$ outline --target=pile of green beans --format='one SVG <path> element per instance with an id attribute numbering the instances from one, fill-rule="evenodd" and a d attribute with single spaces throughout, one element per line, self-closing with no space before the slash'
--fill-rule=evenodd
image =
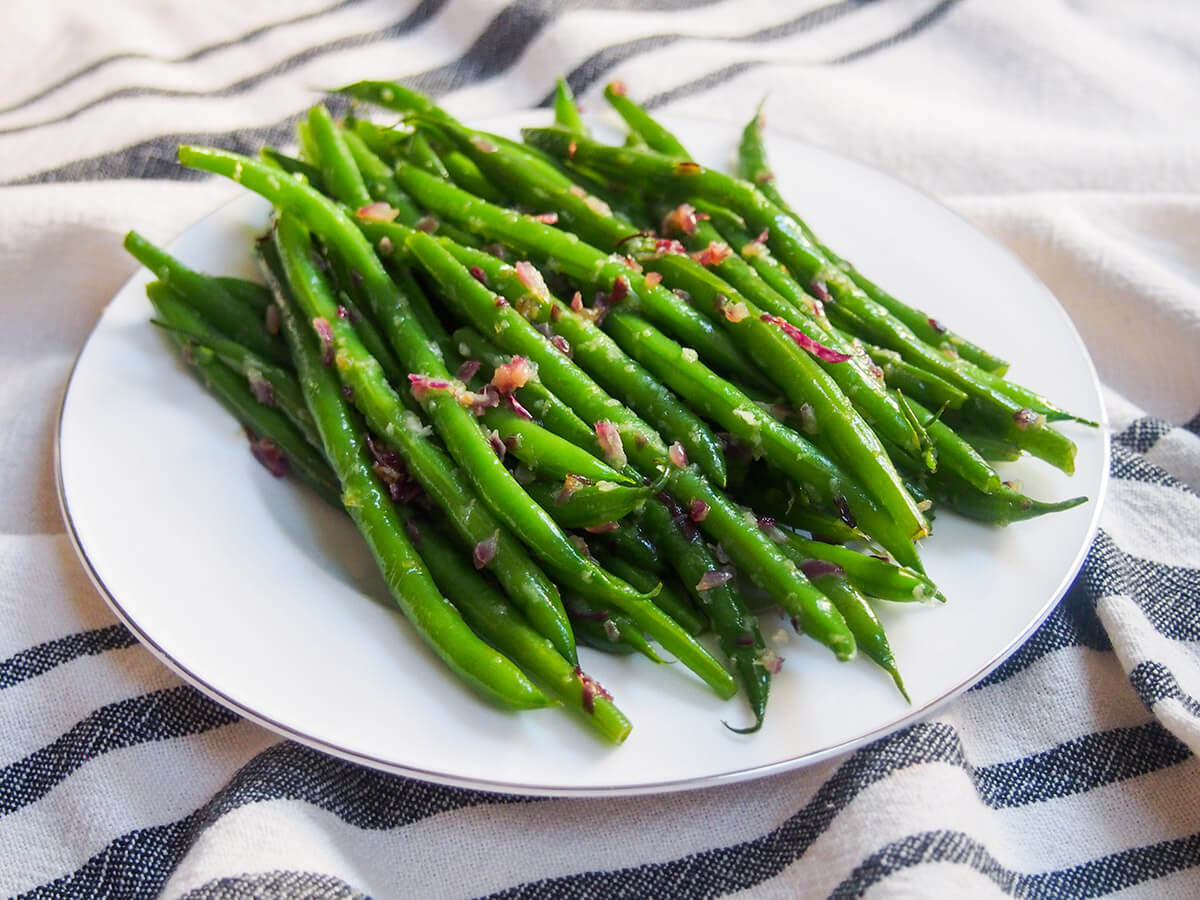
<path id="1" fill-rule="evenodd" d="M 125 247 L 157 276 L 147 289 L 159 324 L 204 383 L 245 427 L 254 453 L 275 475 L 293 473 L 354 521 L 376 558 L 397 604 L 416 632 L 467 685 L 512 711 L 560 703 L 609 741 L 622 742 L 632 726 L 604 688 L 582 671 L 576 641 L 608 652 L 639 653 L 655 664 L 670 654 L 685 669 L 724 700 L 743 690 L 754 720 L 738 734 L 761 729 L 779 656 L 767 644 L 748 598 L 767 596 L 804 632 L 847 661 L 860 649 L 908 698 L 876 604 L 944 600 L 916 552 L 939 506 L 999 525 L 1071 507 L 1086 499 L 1040 502 L 1003 483 L 988 461 L 1029 452 L 1069 471 L 1075 447 L 1046 423 L 1078 418 L 1003 377 L 1008 363 L 887 293 L 822 243 L 779 193 L 770 175 L 758 114 L 743 132 L 736 177 L 695 164 L 681 142 L 614 83 L 604 93 L 631 131 L 620 148 L 594 141 L 561 78 L 554 97 L 556 127 L 527 130 L 521 143 L 466 127 L 426 97 L 398 83 L 360 81 L 340 93 L 403 115 L 399 125 L 375 125 L 358 108 L 341 124 L 319 105 L 297 124 L 298 157 L 268 146 L 257 160 L 214 148 L 180 147 L 183 165 L 231 178 L 273 203 L 276 221 L 256 247 L 266 285 L 197 273 L 132 231 Z"/>

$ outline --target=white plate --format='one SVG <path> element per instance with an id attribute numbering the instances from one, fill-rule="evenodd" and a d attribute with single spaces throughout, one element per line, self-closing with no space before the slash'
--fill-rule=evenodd
<path id="1" fill-rule="evenodd" d="M 997 530 L 941 513 L 921 555 L 950 602 L 943 607 L 889 605 L 881 613 L 914 703 L 906 705 L 883 673 L 864 659 L 842 665 L 812 641 L 794 637 L 777 647 L 786 661 L 773 686 L 766 724 L 756 736 L 738 736 L 721 725 L 750 721 L 742 699 L 723 704 L 683 668 L 580 650 L 584 667 L 607 687 L 635 725 L 625 745 L 611 748 L 562 710 L 511 714 L 489 707 L 447 673 L 393 610 L 368 598 L 387 597 L 370 557 L 349 522 L 293 483 L 274 479 L 252 459 L 238 426 L 190 377 L 152 326 L 141 272 L 115 296 L 78 359 L 63 402 L 58 447 L 61 504 L 83 562 L 117 614 L 165 663 L 219 702 L 289 737 L 347 759 L 432 781 L 510 792 L 574 795 L 670 791 L 762 776 L 829 757 L 913 721 L 978 679 L 1019 645 L 1065 592 L 1094 534 L 1108 466 L 1105 430 L 1061 426 L 1079 445 L 1077 474 L 1071 479 L 1032 459 L 1003 468 L 1033 496 L 1054 499 L 1086 493 L 1093 501 L 1071 511 Z M 799 143 L 775 137 L 769 146 L 781 188 L 826 240 L 880 283 L 1012 360 L 1012 375 L 1087 418 L 1105 419 L 1094 369 L 1075 329 L 1053 296 L 1009 254 L 930 198 L 872 169 Z M 199 270 L 236 274 L 252 272 L 251 239 L 267 218 L 264 204 L 249 196 L 194 224 L 170 248 Z M 733 131 L 694 120 L 670 120 L 701 161 L 726 166 L 737 138 Z M 489 123 L 497 131 L 544 119 L 532 113 Z"/>

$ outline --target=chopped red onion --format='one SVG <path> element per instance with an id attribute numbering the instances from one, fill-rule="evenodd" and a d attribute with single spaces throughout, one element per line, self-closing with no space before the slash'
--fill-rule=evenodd
<path id="1" fill-rule="evenodd" d="M 353 402 L 354 396 L 353 388 L 349 385 L 342 385 L 341 392 L 347 401 Z"/>
<path id="2" fill-rule="evenodd" d="M 420 544 L 422 536 L 419 529 L 414 519 L 405 520 L 404 529 L 410 540 L 415 546 Z"/>
<path id="3" fill-rule="evenodd" d="M 619 523 L 614 521 L 607 522 L 585 527 L 585 531 L 592 534 L 602 534 L 617 530 L 619 527 Z"/>
<path id="4" fill-rule="evenodd" d="M 709 512 L 709 505 L 702 500 L 696 498 L 691 501 L 689 505 L 689 515 L 692 520 L 697 523 L 704 521 L 707 517 Z"/>
<path id="5" fill-rule="evenodd" d="M 380 238 L 377 245 L 378 251 L 382 256 L 389 256 L 393 253 L 394 247 L 390 238 L 385 235 Z"/>
<path id="6" fill-rule="evenodd" d="M 456 372 L 456 377 L 465 383 L 470 381 L 477 373 L 481 366 L 481 361 L 469 359 L 462 363 Z"/>
<path id="7" fill-rule="evenodd" d="M 281 478 L 287 475 L 290 467 L 286 457 L 278 446 L 272 441 L 266 438 L 251 439 L 250 446 L 251 452 L 255 459 L 269 471 L 274 477 Z"/>
<path id="8" fill-rule="evenodd" d="M 471 266 L 469 269 L 470 274 L 478 281 L 482 284 L 486 286 L 488 285 L 488 281 L 486 273 L 478 266 Z"/>
<path id="9" fill-rule="evenodd" d="M 691 204 L 684 202 L 664 216 L 660 225 L 660 231 L 665 237 L 675 233 L 679 233 L 690 236 L 695 234 L 697 226 L 696 210 Z"/>
<path id="10" fill-rule="evenodd" d="M 453 390 L 452 383 L 444 379 L 439 379 L 416 373 L 410 373 L 408 376 L 413 396 L 419 401 L 423 400 L 431 390 Z"/>
<path id="11" fill-rule="evenodd" d="M 576 140 L 571 140 L 568 145 L 567 150 L 567 155 L 569 160 L 573 160 L 575 155 L 577 151 L 578 146 Z"/>
<path id="12" fill-rule="evenodd" d="M 566 503 L 578 489 L 591 483 L 585 476 L 568 473 L 565 478 L 563 486 L 556 494 L 554 499 L 555 505 L 561 505 Z"/>
<path id="13" fill-rule="evenodd" d="M 727 297 L 722 294 L 717 294 L 717 308 L 730 323 L 738 323 L 749 317 L 750 313 L 745 303 L 740 301 L 736 303 L 730 303 Z"/>
<path id="14" fill-rule="evenodd" d="M 855 517 L 850 509 L 849 504 L 843 496 L 838 495 L 833 498 L 834 502 L 838 509 L 840 517 L 845 524 L 851 528 L 857 528 L 857 522 Z"/>
<path id="15" fill-rule="evenodd" d="M 797 412 L 799 417 L 801 430 L 807 434 L 816 434 L 818 430 L 818 425 L 814 409 L 809 403 L 805 402 L 800 407 Z"/>
<path id="16" fill-rule="evenodd" d="M 624 467 L 627 463 L 627 457 L 623 447 L 619 432 L 615 424 L 606 420 L 600 420 L 595 423 L 595 430 L 599 445 L 607 460 L 618 469 Z"/>
<path id="17" fill-rule="evenodd" d="M 507 447 L 504 441 L 500 436 L 497 430 L 492 429 L 487 432 L 487 440 L 499 459 L 503 460 L 505 458 Z"/>
<path id="18" fill-rule="evenodd" d="M 753 635 L 745 634 L 736 636 L 735 643 L 737 646 L 746 647 L 753 646 L 755 642 Z"/>
<path id="19" fill-rule="evenodd" d="M 581 293 L 576 290 L 570 301 L 570 308 L 577 313 L 582 313 L 584 310 Z"/>
<path id="20" fill-rule="evenodd" d="M 515 269 L 520 280 L 532 293 L 543 300 L 550 301 L 550 292 L 539 270 L 528 261 L 520 260 L 515 263 Z"/>
<path id="21" fill-rule="evenodd" d="M 579 679 L 582 687 L 581 700 L 583 708 L 588 714 L 593 714 L 596 697 L 600 697 L 607 700 L 611 700 L 612 696 L 602 685 L 583 672 L 577 665 L 574 672 Z"/>
<path id="22" fill-rule="evenodd" d="M 929 325 L 936 333 L 941 334 L 945 333 L 947 330 L 946 326 L 936 319 L 931 317 L 926 320 Z"/>
<path id="23" fill-rule="evenodd" d="M 682 468 L 688 466 L 688 459 L 685 448 L 678 442 L 673 442 L 668 449 L 668 459 L 675 465 Z"/>
<path id="24" fill-rule="evenodd" d="M 434 216 L 425 215 L 414 224 L 414 229 L 428 234 L 432 234 L 437 231 L 439 224 L 438 220 Z"/>
<path id="25" fill-rule="evenodd" d="M 655 256 L 660 257 L 670 254 L 686 255 L 686 248 L 678 240 L 662 238 L 655 241 Z"/>
<path id="26" fill-rule="evenodd" d="M 821 360 L 832 363 L 841 363 L 851 359 L 850 355 L 836 351 L 821 344 L 811 338 L 798 328 L 780 317 L 764 313 L 760 318 L 764 322 L 775 325 L 781 329 L 801 347 Z"/>
<path id="27" fill-rule="evenodd" d="M 755 662 L 772 674 L 777 674 L 781 671 L 783 660 L 774 650 L 767 648 L 758 656 Z"/>
<path id="28" fill-rule="evenodd" d="M 608 86 L 610 92 L 617 96 L 624 96 L 627 92 L 627 87 L 625 81 L 618 79 L 611 82 Z"/>
<path id="29" fill-rule="evenodd" d="M 1045 416 L 1037 413 L 1033 410 L 1029 408 L 1022 408 L 1013 413 L 1012 418 L 1018 429 L 1023 431 L 1032 428 L 1041 428 L 1045 423 Z"/>
<path id="30" fill-rule="evenodd" d="M 510 410 L 520 417 L 532 421 L 534 417 L 519 401 L 513 394 L 509 393 L 504 395 Z"/>
<path id="31" fill-rule="evenodd" d="M 572 350 L 570 343 L 563 336 L 555 334 L 551 337 L 550 341 L 553 346 L 566 356 L 571 356 Z"/>
<path id="32" fill-rule="evenodd" d="M 317 317 L 312 320 L 312 324 L 323 346 L 323 353 L 322 360 L 323 364 L 327 366 L 331 365 L 334 359 L 333 338 L 332 328 L 330 322 L 326 319 L 322 317 Z"/>
<path id="33" fill-rule="evenodd" d="M 837 564 L 829 561 L 816 559 L 804 562 L 800 565 L 800 569 L 807 578 L 814 579 L 826 576 L 839 576 L 844 575 L 844 570 Z"/>
<path id="34" fill-rule="evenodd" d="M 731 253 L 729 246 L 723 242 L 711 241 L 707 247 L 702 250 L 691 254 L 692 259 L 706 267 L 718 265 L 728 257 Z"/>
<path id="35" fill-rule="evenodd" d="M 769 228 L 764 228 L 760 233 L 755 240 L 756 243 L 761 244 L 766 244 L 769 239 Z"/>
<path id="36" fill-rule="evenodd" d="M 492 153 L 496 152 L 498 148 L 492 143 L 481 136 L 477 135 L 472 135 L 470 141 L 473 146 L 480 151 L 486 153 Z"/>
<path id="37" fill-rule="evenodd" d="M 731 580 L 733 576 L 732 572 L 726 569 L 720 570 L 711 570 L 704 573 L 697 583 L 695 589 L 699 592 L 707 591 L 724 584 Z"/>
<path id="38" fill-rule="evenodd" d="M 545 213 L 538 214 L 530 216 L 532 219 L 540 223 L 548 225 L 556 225 L 559 217 L 557 212 L 550 211 Z"/>
<path id="39" fill-rule="evenodd" d="M 509 306 L 507 299 L 500 295 L 496 295 L 493 300 L 494 306 L 499 307 Z"/>
<path id="40" fill-rule="evenodd" d="M 476 544 L 473 550 L 473 559 L 474 567 L 478 570 L 483 568 L 493 561 L 496 555 L 498 548 L 498 538 L 499 532 L 497 529 L 490 537 Z"/>
<path id="41" fill-rule="evenodd" d="M 618 276 L 614 281 L 609 297 L 609 304 L 615 306 L 627 297 L 629 292 L 629 284 L 627 279 L 623 276 Z"/>
<path id="42" fill-rule="evenodd" d="M 513 390 L 523 387 L 533 376 L 533 370 L 527 359 L 521 356 L 513 356 L 509 362 L 502 364 L 495 369 L 490 383 L 502 394 L 510 394 Z"/>
<path id="43" fill-rule="evenodd" d="M 648 272 L 645 277 L 645 281 L 646 285 L 652 288 L 658 285 L 662 280 L 662 275 L 657 272 Z"/>
<path id="44" fill-rule="evenodd" d="M 820 278 L 814 278 L 809 285 L 809 292 L 821 302 L 826 303 L 831 301 L 832 297 L 824 280 Z"/>
<path id="45" fill-rule="evenodd" d="M 356 217 L 361 220 L 369 222 L 390 223 L 399 215 L 399 210 L 392 208 L 387 202 L 377 201 L 356 209 Z"/>
<path id="46" fill-rule="evenodd" d="M 266 308 L 264 317 L 266 330 L 271 334 L 278 334 L 280 329 L 280 314 L 279 307 L 273 302 Z"/>
<path id="47" fill-rule="evenodd" d="M 276 406 L 276 400 L 273 388 L 270 382 L 265 379 L 260 372 L 253 370 L 248 373 L 248 384 L 257 402 L 267 406 Z"/>
<path id="48" fill-rule="evenodd" d="M 493 385 L 487 384 L 478 392 L 463 390 L 458 393 L 457 398 L 462 405 L 470 408 L 475 415 L 480 416 L 487 409 L 499 407 L 500 401 L 500 394 Z"/>

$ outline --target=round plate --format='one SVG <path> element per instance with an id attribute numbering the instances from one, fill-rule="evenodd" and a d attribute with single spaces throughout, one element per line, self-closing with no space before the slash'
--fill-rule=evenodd
<path id="1" fill-rule="evenodd" d="M 608 688 L 635 726 L 624 746 L 607 746 L 574 716 L 556 708 L 514 715 L 491 707 L 453 679 L 390 606 L 371 558 L 349 521 L 293 482 L 274 479 L 252 459 L 238 425 L 198 386 L 151 324 L 143 270 L 116 295 L 78 358 L 62 407 L 58 448 L 61 503 L 80 557 L 118 616 L 169 666 L 216 700 L 282 734 L 347 759 L 418 778 L 497 791 L 555 795 L 626 794 L 675 790 L 755 777 L 815 762 L 911 722 L 978 679 L 1019 645 L 1065 592 L 1094 534 L 1108 466 L 1106 432 L 1068 423 L 1060 427 L 1079 443 L 1077 473 L 1072 479 L 1031 458 L 1001 468 L 1033 496 L 1050 499 L 1086 494 L 1092 502 L 1073 510 L 1000 530 L 941 513 L 921 551 L 929 572 L 950 600 L 945 606 L 880 604 L 880 613 L 913 700 L 907 705 L 883 673 L 863 659 L 841 665 L 825 649 L 768 619 L 764 632 L 786 661 L 773 686 L 766 723 L 760 733 L 742 737 L 723 727 L 751 721 L 743 699 L 722 703 L 683 667 L 581 650 L 582 666 Z M 780 187 L 824 239 L 878 282 L 1011 360 L 1011 375 L 1088 419 L 1105 420 L 1095 372 L 1078 334 L 1054 297 L 1013 257 L 932 199 L 876 170 L 778 136 L 768 142 Z M 268 219 L 266 204 L 247 196 L 194 225 L 170 246 L 172 251 L 198 270 L 242 275 L 253 272 L 252 239 Z M 679 135 L 706 164 L 727 165 L 738 135 L 732 129 L 694 120 L 671 119 Z M 486 124 L 511 133 L 545 114 L 527 113 Z"/>

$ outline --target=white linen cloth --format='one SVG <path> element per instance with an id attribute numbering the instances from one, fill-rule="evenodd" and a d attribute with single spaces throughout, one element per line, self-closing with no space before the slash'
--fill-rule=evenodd
<path id="1" fill-rule="evenodd" d="M 628 897 L 724 896 L 1200 896 L 1200 285 L 1200 6 L 1168 0 L 885 0 L 881 2 L 511 2 L 468 0 L 301 2 L 284 13 L 266 2 L 82 5 L 60 0 L 0 10 L 0 460 L 0 894 L 33 896 Z M 650 798 L 531 801 L 434 786 L 361 768 L 288 742 L 222 709 L 171 675 L 118 624 L 75 558 L 56 503 L 53 449 L 58 404 L 73 360 L 106 302 L 136 268 L 119 243 L 130 227 L 164 243 L 237 190 L 221 180 L 181 180 L 171 160 L 182 135 L 249 148 L 281 136 L 324 87 L 368 77 L 409 79 L 465 118 L 542 103 L 557 73 L 568 73 L 584 104 L 599 108 L 603 83 L 621 77 L 654 107 L 738 127 L 766 91 L 771 127 L 875 166 L 930 192 L 1011 249 L 1052 289 L 1075 321 L 1099 369 L 1112 422 L 1113 477 L 1098 536 L 1076 584 L 1031 640 L 988 679 L 928 720 L 842 758 L 750 783 Z"/>

